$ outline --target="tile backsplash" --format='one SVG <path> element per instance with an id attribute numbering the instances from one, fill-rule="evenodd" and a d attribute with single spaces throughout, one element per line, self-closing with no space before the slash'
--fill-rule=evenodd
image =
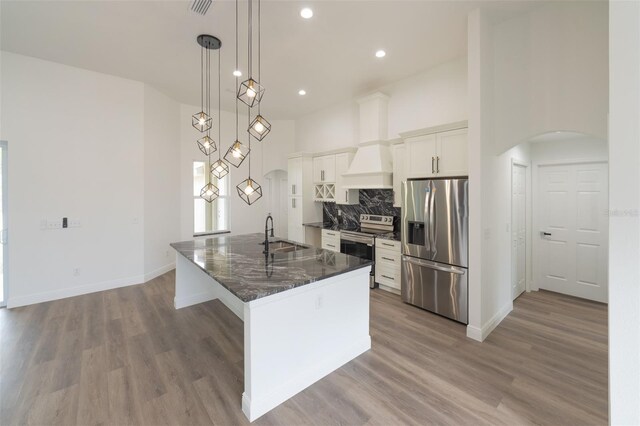
<path id="1" fill-rule="evenodd" d="M 393 206 L 393 190 L 389 189 L 367 189 L 359 191 L 359 197 L 360 203 L 357 205 L 339 205 L 327 202 L 323 203 L 323 221 L 326 223 L 338 223 L 339 218 L 338 213 L 339 209 L 342 213 L 342 224 L 346 227 L 358 227 L 360 214 L 371 214 L 393 216 L 397 218 L 393 226 L 398 230 L 401 209 Z"/>

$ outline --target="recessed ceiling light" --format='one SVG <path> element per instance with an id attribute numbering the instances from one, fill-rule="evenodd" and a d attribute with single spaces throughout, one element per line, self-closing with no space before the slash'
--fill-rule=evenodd
<path id="1" fill-rule="evenodd" d="M 302 96 L 306 95 L 306 91 L 303 89 L 302 89 L 298 91 L 298 93 L 301 97 Z"/>
<path id="2" fill-rule="evenodd" d="M 300 16 L 305 19 L 309 19 L 313 16 L 313 12 L 312 9 L 308 8 L 302 8 L 300 12 Z"/>
<path id="3" fill-rule="evenodd" d="M 377 52 L 376 50 L 375 56 L 379 58 L 385 57 L 386 56 L 386 52 L 383 50 L 378 50 Z"/>
<path id="4" fill-rule="evenodd" d="M 233 70 L 233 75 L 236 77 L 240 77 L 242 76 L 242 72 L 239 70 L 235 70 L 234 72 Z"/>

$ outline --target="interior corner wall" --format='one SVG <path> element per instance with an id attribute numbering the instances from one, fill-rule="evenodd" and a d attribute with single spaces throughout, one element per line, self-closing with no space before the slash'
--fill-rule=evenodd
<path id="1" fill-rule="evenodd" d="M 193 185 L 193 161 L 207 159 L 197 147 L 196 140 L 202 136 L 191 124 L 191 116 L 201 109 L 197 106 L 180 104 L 180 164 L 179 168 L 180 180 L 180 240 L 192 239 L 194 234 Z M 293 151 L 295 126 L 293 120 L 271 120 L 272 130 L 263 141 L 252 140 L 251 149 L 251 176 L 261 185 L 265 183 L 264 175 L 274 170 L 287 170 L 287 155 Z M 247 178 L 249 173 L 249 161 L 245 160 L 238 169 L 231 165 L 228 177 L 230 191 L 229 202 L 229 229 L 232 234 L 243 234 L 264 231 L 264 222 L 268 207 L 267 201 L 271 196 L 267 185 L 263 185 L 263 197 L 251 205 L 247 205 L 237 194 L 236 186 Z M 219 147 L 222 158 L 235 138 L 235 113 L 222 110 L 221 119 L 221 138 L 214 134 L 213 139 L 223 141 Z M 240 115 L 240 140 L 246 144 L 246 115 Z M 218 156 L 218 151 L 211 156 L 215 160 Z M 212 114 L 215 118 L 218 112 L 214 110 Z M 287 221 L 285 216 L 279 220 Z"/>
<path id="2" fill-rule="evenodd" d="M 494 119 L 495 144 L 498 152 L 502 152 L 537 135 L 552 131 L 573 131 L 605 139 L 607 135 L 608 89 L 608 19 L 607 2 L 601 1 L 587 2 L 564 2 L 544 2 L 520 15 L 493 25 L 494 97 L 496 113 Z"/>
<path id="3" fill-rule="evenodd" d="M 439 65 L 419 74 L 376 89 L 389 96 L 388 117 L 388 138 L 397 138 L 399 133 L 444 124 L 467 120 L 467 58 L 464 56 Z M 298 118 L 295 123 L 295 151 L 311 153 L 355 146 L 359 138 L 359 109 L 355 98 Z"/>
<path id="4" fill-rule="evenodd" d="M 180 187 L 179 170 L 180 140 L 179 115 L 179 103 L 152 87 L 144 84 L 144 252 L 144 282 L 175 268 L 175 254 L 168 244 L 179 240 L 180 235 L 179 230 L 180 217 L 179 200 Z"/>
<path id="5" fill-rule="evenodd" d="M 609 420 L 612 425 L 640 425 L 640 199 L 640 120 L 640 16 L 640 2 L 611 0 L 609 4 L 610 16 L 610 92 L 609 96 L 610 114 L 609 155 L 609 378 Z"/>
<path id="6" fill-rule="evenodd" d="M 140 282 L 143 278 L 143 185 L 144 89 L 141 83 L 2 51 L 2 132 L 0 139 L 7 140 L 9 152 L 8 181 L 8 226 L 9 230 L 8 307 L 35 303 Z M 43 221 L 60 221 L 64 217 L 80 220 L 81 227 L 62 229 L 42 229 Z"/>

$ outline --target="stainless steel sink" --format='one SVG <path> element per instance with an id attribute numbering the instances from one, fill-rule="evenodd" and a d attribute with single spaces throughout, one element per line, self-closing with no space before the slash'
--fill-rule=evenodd
<path id="1" fill-rule="evenodd" d="M 278 253 L 295 251 L 310 248 L 307 246 L 290 242 L 280 240 L 276 240 L 278 241 L 269 242 L 269 252 Z"/>

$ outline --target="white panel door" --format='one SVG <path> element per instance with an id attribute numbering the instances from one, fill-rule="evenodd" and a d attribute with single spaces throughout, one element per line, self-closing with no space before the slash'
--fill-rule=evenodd
<path id="1" fill-rule="evenodd" d="M 526 283 L 526 182 L 526 167 L 514 164 L 512 170 L 512 219 L 511 223 L 512 243 L 512 299 L 516 298 L 525 291 Z"/>
<path id="2" fill-rule="evenodd" d="M 439 176 L 468 176 L 468 152 L 467 143 L 468 133 L 466 128 L 444 132 L 437 134 L 437 146 L 436 171 Z"/>
<path id="3" fill-rule="evenodd" d="M 608 234 L 606 210 L 608 204 L 607 181 L 607 165 L 603 163 L 545 166 L 539 167 L 539 197 L 537 205 L 540 239 L 538 256 L 539 262 L 539 287 L 545 289 L 601 302 L 607 302 L 607 280 Z"/>

